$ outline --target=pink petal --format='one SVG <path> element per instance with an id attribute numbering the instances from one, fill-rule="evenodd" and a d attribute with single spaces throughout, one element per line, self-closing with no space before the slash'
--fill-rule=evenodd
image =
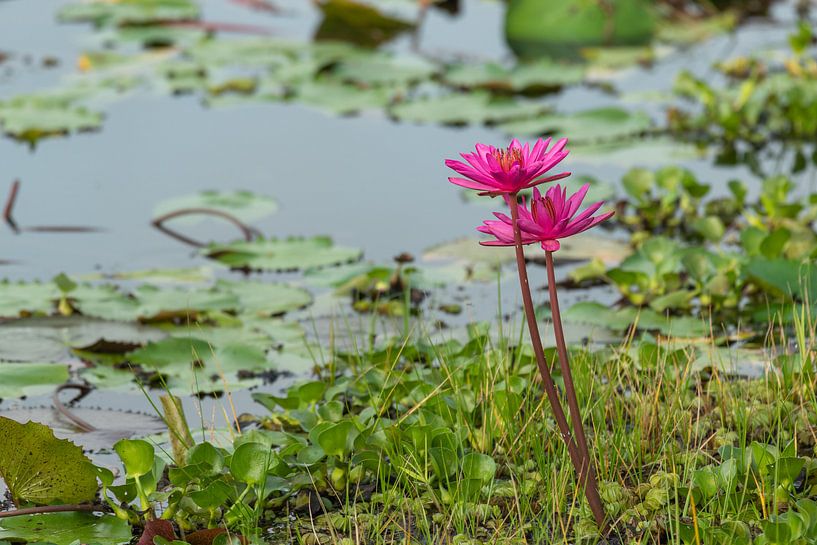
<path id="1" fill-rule="evenodd" d="M 492 191 L 496 189 L 481 183 L 475 181 L 459 178 L 453 177 L 449 177 L 448 180 L 452 183 L 456 185 L 471 189 L 479 190 L 484 191 Z"/>

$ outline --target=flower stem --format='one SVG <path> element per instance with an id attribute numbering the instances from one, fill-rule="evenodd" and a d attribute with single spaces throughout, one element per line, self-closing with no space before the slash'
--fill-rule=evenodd
<path id="1" fill-rule="evenodd" d="M 580 477 L 583 486 L 591 509 L 598 525 L 602 529 L 605 516 L 603 507 L 599 496 L 594 467 L 590 456 L 569 362 L 561 319 L 556 286 L 552 251 L 546 251 L 546 263 L 552 320 L 561 370 L 564 382 L 570 417 L 582 459 L 587 464 L 581 468 Z"/>
<path id="2" fill-rule="evenodd" d="M 537 363 L 542 378 L 543 386 L 551 406 L 556 422 L 573 464 L 579 476 L 584 466 L 581 454 L 573 438 L 553 380 L 546 362 L 534 310 L 525 261 L 520 229 L 518 223 L 518 206 L 517 197 L 514 193 L 510 198 L 510 207 L 514 233 L 517 265 L 522 296 L 529 332 Z"/>

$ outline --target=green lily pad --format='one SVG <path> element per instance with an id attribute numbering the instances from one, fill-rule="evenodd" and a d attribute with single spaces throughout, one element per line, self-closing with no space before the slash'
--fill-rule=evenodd
<path id="1" fill-rule="evenodd" d="M 9 540 L 23 540 L 30 543 L 52 543 L 56 545 L 71 545 L 78 542 L 87 545 L 124 545 L 131 541 L 131 528 L 128 523 L 112 515 L 97 515 L 70 512 L 68 513 L 54 513 L 6 518 L 0 520 L 0 539 Z"/>
<path id="2" fill-rule="evenodd" d="M 232 294 L 238 298 L 240 311 L 249 314 L 255 314 L 259 316 L 273 316 L 280 315 L 286 312 L 306 307 L 312 302 L 312 296 L 308 291 L 302 288 L 279 283 L 253 282 L 248 281 L 236 282 L 221 280 L 217 283 L 216 288 Z"/>
<path id="3" fill-rule="evenodd" d="M 423 253 L 423 259 L 430 261 L 451 260 L 472 263 L 487 263 L 495 265 L 511 262 L 515 259 L 515 251 L 513 247 L 491 247 L 481 246 L 476 239 L 465 237 L 450 242 L 432 246 Z"/>
<path id="4" fill-rule="evenodd" d="M 521 63 L 510 69 L 496 63 L 475 64 L 469 63 L 459 64 L 449 67 L 444 76 L 445 81 L 453 86 L 472 88 L 476 87 L 488 89 L 493 91 L 524 92 L 528 93 L 558 90 L 564 86 L 580 83 L 584 80 L 586 68 L 580 64 L 568 64 L 560 63 L 547 59 L 541 59 L 535 62 Z"/>
<path id="5" fill-rule="evenodd" d="M 387 86 L 404 85 L 425 80 L 435 74 L 438 70 L 437 66 L 420 57 L 410 56 L 396 56 L 384 53 L 372 53 L 365 55 L 359 54 L 340 62 L 332 74 L 343 81 L 371 86 Z"/>
<path id="6" fill-rule="evenodd" d="M 261 239 L 249 242 L 241 241 L 223 245 L 212 245 L 204 250 L 205 255 L 233 268 L 247 268 L 260 270 L 283 271 L 305 270 L 358 261 L 362 256 L 362 250 L 346 247 L 334 246 L 330 238 L 320 236 L 311 238 L 267 239 Z"/>
<path id="7" fill-rule="evenodd" d="M 55 284 L 51 283 L 31 283 L 0 281 L 0 317 L 6 318 L 34 314 L 51 314 L 55 309 L 55 302 L 59 297 L 60 293 Z"/>
<path id="8" fill-rule="evenodd" d="M 0 124 L 5 133 L 17 139 L 33 143 L 43 138 L 66 135 L 73 132 L 97 129 L 101 126 L 103 119 L 103 114 L 89 110 L 83 107 L 69 104 L 60 104 L 34 97 L 20 97 L 0 103 Z"/>
<path id="9" fill-rule="evenodd" d="M 122 438 L 142 437 L 162 432 L 167 429 L 165 423 L 156 416 L 131 411 L 127 412 L 95 408 L 71 407 L 71 413 L 97 429 L 93 431 L 86 431 L 77 427 L 75 423 L 69 420 L 60 412 L 54 408 L 34 407 L 19 407 L 0 411 L 0 416 L 14 420 L 20 423 L 35 422 L 48 426 L 57 438 L 66 439 L 88 451 L 107 449 L 115 442 Z"/>
<path id="10" fill-rule="evenodd" d="M 301 103 L 338 115 L 347 115 L 370 109 L 380 109 L 386 106 L 391 100 L 394 94 L 393 90 L 381 88 L 362 88 L 358 86 L 323 80 L 306 81 L 297 87 L 295 97 Z"/>
<path id="11" fill-rule="evenodd" d="M 114 2 L 103 0 L 94 0 L 85 2 L 72 4 L 63 7 L 58 13 L 59 20 L 70 22 L 91 22 L 98 26 L 130 24 L 146 24 L 165 21 L 186 21 L 198 19 L 199 13 L 199 8 L 196 2 L 189 0 L 118 0 Z"/>
<path id="12" fill-rule="evenodd" d="M 259 195 L 249 191 L 242 190 L 224 191 L 208 190 L 193 194 L 169 199 L 160 203 L 154 210 L 154 217 L 158 217 L 176 210 L 190 208 L 205 208 L 225 212 L 245 222 L 251 222 L 273 214 L 277 211 L 278 207 L 276 200 L 269 196 Z M 208 217 L 204 215 L 191 215 L 176 219 L 177 223 L 191 224 L 199 223 Z"/>
<path id="13" fill-rule="evenodd" d="M 429 98 L 421 98 L 399 103 L 390 108 L 390 114 L 398 120 L 423 123 L 461 124 L 495 122 L 513 119 L 527 118 L 541 114 L 550 108 L 545 105 L 533 102 L 507 99 L 494 99 L 490 93 L 481 91 L 477 91 L 469 93 L 455 93 Z"/>
<path id="14" fill-rule="evenodd" d="M 626 110 L 615 107 L 605 107 L 580 112 L 573 114 L 558 114 L 546 115 L 518 121 L 512 121 L 501 124 L 500 128 L 511 134 L 524 135 L 536 135 L 555 134 L 570 135 L 571 141 L 588 142 L 596 142 L 612 140 L 642 134 L 651 128 L 652 122 L 649 116 L 641 112 L 632 113 Z"/>
<path id="15" fill-rule="evenodd" d="M 15 503 L 19 506 L 21 501 L 44 505 L 59 503 L 80 503 L 92 500 L 96 496 L 97 486 L 96 474 L 81 448 L 66 440 L 57 439 L 48 427 L 35 422 L 21 424 L 8 418 L 0 417 L 0 436 L 4 438 L 0 445 L 0 476 L 4 480 Z"/>
<path id="16" fill-rule="evenodd" d="M 0 399 L 6 399 L 45 394 L 53 391 L 55 387 L 68 381 L 69 377 L 68 366 L 63 364 L 43 363 L 0 363 Z"/>
<path id="17" fill-rule="evenodd" d="M 76 359 L 71 352 L 71 348 L 99 353 L 119 353 L 130 350 L 147 342 L 161 339 L 167 335 L 157 329 L 130 323 L 104 321 L 82 316 L 35 318 L 11 321 L 0 325 L 0 360 L 22 362 L 70 362 Z"/>

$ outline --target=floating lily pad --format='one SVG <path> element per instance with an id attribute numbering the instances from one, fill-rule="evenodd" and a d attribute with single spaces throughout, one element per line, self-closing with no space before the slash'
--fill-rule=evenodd
<path id="1" fill-rule="evenodd" d="M 534 135 L 559 134 L 570 135 L 571 140 L 591 143 L 638 135 L 647 131 L 653 126 L 649 116 L 641 112 L 632 113 L 624 109 L 613 107 L 605 107 L 580 112 L 573 114 L 560 114 L 546 115 L 518 121 L 513 121 L 501 124 L 500 128 L 511 134 L 524 135 Z"/>
<path id="2" fill-rule="evenodd" d="M 334 246 L 330 238 L 318 236 L 312 238 L 262 239 L 249 242 L 241 241 L 223 245 L 212 245 L 203 251 L 206 256 L 234 268 L 244 268 L 278 271 L 306 270 L 358 261 L 362 256 L 362 250 L 346 247 Z"/>
<path id="3" fill-rule="evenodd" d="M 251 222 L 273 214 L 277 211 L 278 207 L 276 200 L 271 197 L 243 190 L 225 191 L 208 190 L 190 195 L 169 199 L 160 203 L 153 212 L 155 218 L 176 210 L 190 208 L 205 208 L 225 212 L 245 222 Z M 193 224 L 203 221 L 208 216 L 202 215 L 190 215 L 174 220 L 180 223 Z"/>
<path id="4" fill-rule="evenodd" d="M 373 2 L 354 0 L 323 0 L 317 3 L 324 16 L 315 34 L 315 40 L 343 40 L 369 47 L 375 47 L 414 27 L 418 16 L 419 4 L 411 1 L 380 0 Z"/>
<path id="5" fill-rule="evenodd" d="M 101 126 L 103 119 L 103 114 L 89 110 L 84 107 L 67 104 L 56 104 L 50 101 L 41 100 L 36 97 L 20 97 L 0 103 L 0 124 L 5 133 L 17 139 L 32 142 L 48 137 L 66 135 L 73 132 L 96 129 Z"/>
<path id="6" fill-rule="evenodd" d="M 52 392 L 56 386 L 63 384 L 69 380 L 69 370 L 67 365 L 48 363 L 0 363 L 0 399 L 7 399 L 46 394 Z"/>
<path id="7" fill-rule="evenodd" d="M 97 486 L 96 475 L 82 449 L 69 441 L 55 438 L 54 434 L 47 426 L 34 422 L 23 424 L 0 416 L 0 437 L 4 438 L 0 443 L 0 474 L 17 506 L 22 501 L 45 505 L 56 503 L 80 503 L 92 500 L 96 496 Z"/>
<path id="8" fill-rule="evenodd" d="M 449 68 L 444 77 L 446 82 L 452 85 L 460 87 L 476 87 L 488 89 L 493 91 L 532 92 L 540 92 L 557 90 L 564 86 L 576 84 L 583 81 L 586 69 L 583 65 L 558 63 L 547 59 L 542 59 L 535 62 L 521 63 L 510 69 L 496 63 L 476 64 L 458 64 Z"/>
<path id="9" fill-rule="evenodd" d="M 335 76 L 344 81 L 374 86 L 381 85 L 405 85 L 415 82 L 426 80 L 438 71 L 438 67 L 423 58 L 412 56 L 396 56 L 384 53 L 373 53 L 366 55 L 357 55 L 349 59 L 343 60 L 333 72 Z"/>
<path id="10" fill-rule="evenodd" d="M 497 265 L 515 260 L 515 251 L 513 247 L 489 247 L 481 246 L 476 239 L 466 237 L 431 247 L 424 252 L 423 258 L 429 261 L 450 260 L 462 261 L 470 263 L 487 263 Z"/>
<path id="11" fill-rule="evenodd" d="M 14 408 L 0 411 L 0 416 L 22 423 L 32 421 L 48 426 L 59 439 L 67 439 L 87 450 L 93 451 L 108 448 L 119 439 L 145 436 L 163 432 L 167 428 L 162 420 L 156 416 L 135 412 L 128 412 L 113 410 L 71 407 L 71 413 L 97 429 L 93 431 L 86 431 L 79 428 L 55 408 L 27 407 L 25 408 Z"/>
<path id="12" fill-rule="evenodd" d="M 322 80 L 306 81 L 297 87 L 295 97 L 300 102 L 339 115 L 353 114 L 368 109 L 380 109 L 386 106 L 391 100 L 394 94 L 391 90 L 382 88 L 361 88 L 353 85 Z"/>
<path id="13" fill-rule="evenodd" d="M 203 312 L 235 309 L 239 307 L 238 298 L 233 294 L 214 289 L 202 290 L 165 289 L 148 285 L 141 285 L 129 295 L 107 286 L 97 287 L 81 286 L 73 294 L 76 298 L 79 309 L 83 314 L 110 320 L 140 321 L 162 321 L 176 318 L 191 319 Z"/>
<path id="14" fill-rule="evenodd" d="M 135 324 L 104 321 L 78 316 L 69 317 L 35 318 L 13 321 L 0 325 L 0 361 L 35 362 L 66 362 L 75 360 L 70 353 L 71 348 L 85 350 L 97 345 L 106 344 L 111 347 L 123 346 L 130 350 L 147 342 L 164 338 L 165 334 L 159 330 Z M 114 347 L 109 350 L 117 351 Z"/>
<path id="15" fill-rule="evenodd" d="M 308 306 L 312 300 L 311 294 L 305 289 L 279 283 L 251 282 L 247 281 L 237 282 L 222 280 L 217 283 L 216 288 L 232 294 L 238 298 L 240 310 L 245 313 L 263 316 L 273 316 Z"/>
<path id="16" fill-rule="evenodd" d="M 21 540 L 31 543 L 51 543 L 55 545 L 71 545 L 76 542 L 86 545 L 124 545 L 131 541 L 131 529 L 128 523 L 112 515 L 103 515 L 99 516 L 86 513 L 51 513 L 38 515 L 3 518 L 0 522 L 0 540 Z"/>
<path id="17" fill-rule="evenodd" d="M 153 269 L 130 271 L 124 271 L 104 275 L 98 274 L 90 275 L 81 277 L 81 279 L 94 281 L 104 279 L 122 281 L 136 281 L 159 285 L 170 284 L 202 284 L 211 282 L 214 276 L 212 267 L 203 266 L 194 268 L 181 268 Z"/>
<path id="18" fill-rule="evenodd" d="M 534 102 L 505 99 L 494 99 L 489 92 L 473 92 L 471 93 L 455 93 L 429 98 L 423 98 L 399 103 L 391 108 L 390 113 L 398 120 L 425 123 L 461 124 L 494 122 L 536 116 L 548 110 L 548 106 Z"/>
<path id="19" fill-rule="evenodd" d="M 57 13 L 60 20 L 70 22 L 91 22 L 98 26 L 130 24 L 145 24 L 168 21 L 185 21 L 197 19 L 199 15 L 199 8 L 196 2 L 189 0 L 118 0 L 114 2 L 106 0 L 92 0 L 65 6 Z"/>

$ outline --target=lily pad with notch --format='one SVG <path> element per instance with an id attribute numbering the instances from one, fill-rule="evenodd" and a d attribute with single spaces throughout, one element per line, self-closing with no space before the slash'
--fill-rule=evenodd
<path id="1" fill-rule="evenodd" d="M 260 239 L 252 241 L 240 241 L 229 244 L 214 244 L 203 250 L 205 256 L 218 261 L 232 268 L 246 268 L 254 270 L 286 271 L 305 270 L 355 262 L 362 258 L 362 251 L 358 249 L 334 245 L 329 237 L 318 236 L 310 238 Z"/>

